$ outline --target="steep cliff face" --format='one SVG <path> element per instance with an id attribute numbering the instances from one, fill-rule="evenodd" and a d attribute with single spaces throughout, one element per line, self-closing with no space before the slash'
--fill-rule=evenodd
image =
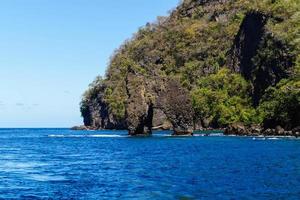
<path id="1" fill-rule="evenodd" d="M 152 127 L 162 126 L 159 128 L 168 128 L 173 130 L 175 135 L 181 135 L 192 134 L 193 130 L 193 110 L 191 100 L 189 97 L 189 92 L 184 88 L 183 88 L 178 80 L 161 78 L 154 76 L 147 79 L 142 75 L 131 69 L 128 69 L 126 80 L 126 89 L 127 93 L 126 110 L 125 118 L 127 123 L 128 129 L 130 135 L 148 135 L 152 133 Z M 157 124 L 152 124 L 157 120 Z M 153 80 L 155 77 L 158 79 Z"/>
<path id="2" fill-rule="evenodd" d="M 266 25 L 269 17 L 259 12 L 250 12 L 245 17 L 241 25 L 238 33 L 234 41 L 233 49 L 231 51 L 231 57 L 229 57 L 230 66 L 232 67 L 234 71 L 240 73 L 248 80 L 252 83 L 253 89 L 251 93 L 254 106 L 258 106 L 261 98 L 264 94 L 264 91 L 270 86 L 275 86 L 281 79 L 290 77 L 291 69 L 296 58 L 291 54 L 288 46 L 282 41 L 273 36 L 272 33 L 268 32 Z"/>
<path id="3" fill-rule="evenodd" d="M 261 13 L 257 12 L 251 12 L 246 15 L 242 22 L 236 37 L 235 38 L 233 48 L 231 54 L 232 54 L 229 60 L 230 64 L 234 71 L 242 74 L 246 79 L 250 79 L 252 76 L 252 72 L 255 67 L 252 60 L 257 53 L 258 49 L 263 37 L 265 31 L 264 28 L 268 18 Z"/>
<path id="4" fill-rule="evenodd" d="M 193 119 L 194 113 L 190 96 L 188 91 L 184 88 L 181 85 L 178 81 L 174 80 L 168 80 L 166 84 L 166 88 L 162 91 L 158 97 L 158 101 L 157 106 L 161 108 L 166 115 L 167 119 L 169 119 L 172 125 L 174 131 L 173 135 L 191 135 L 193 131 Z"/>
<path id="5" fill-rule="evenodd" d="M 133 70 L 129 70 L 126 79 L 126 84 L 127 96 L 128 96 L 126 104 L 126 115 L 125 115 L 127 123 L 128 129 L 130 135 L 147 135 L 151 134 L 152 130 L 153 108 L 153 102 L 147 96 L 147 89 L 145 77 L 137 74 Z"/>
<path id="6" fill-rule="evenodd" d="M 287 118 L 291 118 L 290 122 L 283 122 L 284 117 L 278 118 L 274 114 L 280 107 L 287 111 L 289 107 L 281 105 L 281 94 L 293 95 L 292 107 L 297 107 L 300 101 L 298 97 L 299 85 L 300 42 L 299 37 L 299 2 L 291 0 L 265 1 L 243 0 L 185 0 L 167 17 L 161 17 L 154 23 L 149 23 L 138 31 L 131 40 L 126 41 L 115 53 L 110 62 L 105 79 L 95 81 L 85 95 L 81 104 L 81 109 L 85 125 L 97 128 L 105 128 L 112 129 L 127 128 L 130 135 L 151 134 L 152 128 L 173 129 L 175 134 L 191 134 L 192 129 L 204 127 L 222 127 L 234 122 L 255 123 L 261 123 L 267 125 L 271 118 L 278 123 L 288 123 L 290 128 L 299 125 L 291 111 L 285 112 Z M 272 101 L 272 95 L 279 99 L 275 102 Z M 289 84 L 285 87 L 279 87 L 283 84 Z M 230 73 L 224 68 L 231 69 Z M 275 111 L 270 114 L 268 110 Z"/>
<path id="7" fill-rule="evenodd" d="M 97 77 L 94 82 L 90 85 L 90 89 L 88 90 L 87 90 L 81 103 L 81 110 L 82 116 L 84 120 L 84 125 L 90 129 L 115 129 L 122 130 L 128 128 L 124 119 L 120 119 L 114 116 L 109 110 L 108 104 L 106 103 L 104 98 L 105 94 L 104 93 L 105 89 L 107 86 L 103 84 L 103 80 L 99 77 Z"/>

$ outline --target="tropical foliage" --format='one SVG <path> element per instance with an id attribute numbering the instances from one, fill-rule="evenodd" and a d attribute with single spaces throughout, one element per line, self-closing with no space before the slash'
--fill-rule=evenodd
<path id="1" fill-rule="evenodd" d="M 250 88 L 250 84 L 239 74 L 235 74 L 224 68 L 219 71 L 218 73 L 210 75 L 206 77 L 199 79 L 197 83 L 197 87 L 192 91 L 193 105 L 198 118 L 205 118 L 218 126 L 224 126 L 234 122 L 244 122 L 249 124 L 254 123 L 260 123 L 261 121 L 257 112 L 251 105 L 251 99 L 248 93 Z"/>

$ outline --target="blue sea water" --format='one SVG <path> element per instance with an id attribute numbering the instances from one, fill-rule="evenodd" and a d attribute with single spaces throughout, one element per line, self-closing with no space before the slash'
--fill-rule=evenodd
<path id="1" fill-rule="evenodd" d="M 266 199 L 300 199 L 300 140 L 278 138 L 225 137 L 216 135 L 208 137 L 169 137 L 167 132 L 156 132 L 153 137 L 137 138 L 127 137 L 125 131 L 73 131 L 65 129 L 0 129 L 0 199 L 142 199 Z"/>

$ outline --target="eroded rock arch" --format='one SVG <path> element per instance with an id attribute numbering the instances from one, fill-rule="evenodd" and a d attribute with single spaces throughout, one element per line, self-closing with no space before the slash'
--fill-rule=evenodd
<path id="1" fill-rule="evenodd" d="M 144 76 L 138 74 L 131 70 L 129 70 L 126 80 L 126 88 L 128 97 L 126 107 L 126 118 L 129 135 L 150 135 L 152 132 L 154 112 L 156 109 L 162 111 L 167 118 L 171 123 L 174 135 L 192 135 L 193 129 L 193 110 L 191 100 L 188 91 L 180 85 L 179 81 L 172 79 L 162 79 L 158 78 L 154 80 L 146 80 Z"/>

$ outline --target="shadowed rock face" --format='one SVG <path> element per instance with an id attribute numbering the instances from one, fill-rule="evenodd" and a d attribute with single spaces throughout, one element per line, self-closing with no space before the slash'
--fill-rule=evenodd
<path id="1" fill-rule="evenodd" d="M 172 129 L 172 125 L 168 119 L 166 115 L 161 108 L 154 108 L 153 119 L 153 125 L 152 129 L 155 130 L 168 130 Z"/>
<path id="2" fill-rule="evenodd" d="M 108 113 L 107 105 L 103 102 L 99 104 L 95 105 L 96 104 L 95 102 L 90 104 L 89 110 L 87 114 L 84 119 L 84 124 L 86 127 L 90 127 L 90 129 L 99 129 L 97 130 L 105 129 L 109 129 L 114 130 L 112 129 L 121 130 L 126 129 L 126 125 L 124 120 L 120 120 L 115 118 L 111 113 Z"/>
<path id="3" fill-rule="evenodd" d="M 261 13 L 256 12 L 252 12 L 247 14 L 240 27 L 240 29 L 234 41 L 234 44 L 230 52 L 231 56 L 229 58 L 229 64 L 234 71 L 242 74 L 245 79 L 250 80 L 252 87 L 252 97 L 254 106 L 258 106 L 259 102 L 263 95 L 265 90 L 270 86 L 276 85 L 281 79 L 289 77 L 289 70 L 293 65 L 295 58 L 289 51 L 289 47 L 281 41 L 276 39 L 276 38 L 266 31 L 265 26 L 267 22 L 268 18 Z"/>
<path id="4" fill-rule="evenodd" d="M 173 127 L 173 135 L 192 135 L 193 129 L 193 119 L 194 113 L 193 111 L 191 99 L 187 90 L 182 87 L 178 81 L 174 80 L 167 80 L 165 91 L 160 94 L 158 102 L 158 106 L 161 107 L 164 112 L 170 121 Z"/>
<path id="5" fill-rule="evenodd" d="M 253 85 L 253 94 L 252 92 L 253 103 L 256 107 L 258 105 L 261 98 L 264 94 L 266 89 L 270 86 L 274 86 L 281 80 L 290 76 L 292 72 L 291 71 L 295 58 L 289 51 L 289 47 L 281 41 L 271 36 L 270 34 L 266 33 L 263 38 L 259 46 L 258 54 L 252 59 L 254 63 L 254 67 L 255 67 L 252 71 L 252 76 L 249 78 Z M 272 53 L 270 55 L 264 52 L 270 52 L 270 49 Z"/>
<path id="6" fill-rule="evenodd" d="M 231 65 L 235 72 L 240 72 L 246 79 L 250 79 L 252 71 L 254 67 L 252 59 L 256 54 L 263 36 L 264 32 L 264 26 L 266 22 L 266 18 L 262 14 L 253 12 L 255 13 L 249 13 L 245 18 L 242 23 L 239 31 L 235 39 L 234 44 L 232 51 L 232 58 L 230 59 Z"/>
<path id="7" fill-rule="evenodd" d="M 113 116 L 113 114 L 109 112 L 108 106 L 107 105 L 104 100 L 104 94 L 105 86 L 104 86 L 102 87 L 101 87 L 99 92 L 95 98 L 89 100 L 89 101 L 86 107 L 82 108 L 81 109 L 82 115 L 84 119 L 84 126 L 89 127 L 89 129 L 116 129 L 121 130 L 126 128 L 125 120 L 119 119 Z"/>

